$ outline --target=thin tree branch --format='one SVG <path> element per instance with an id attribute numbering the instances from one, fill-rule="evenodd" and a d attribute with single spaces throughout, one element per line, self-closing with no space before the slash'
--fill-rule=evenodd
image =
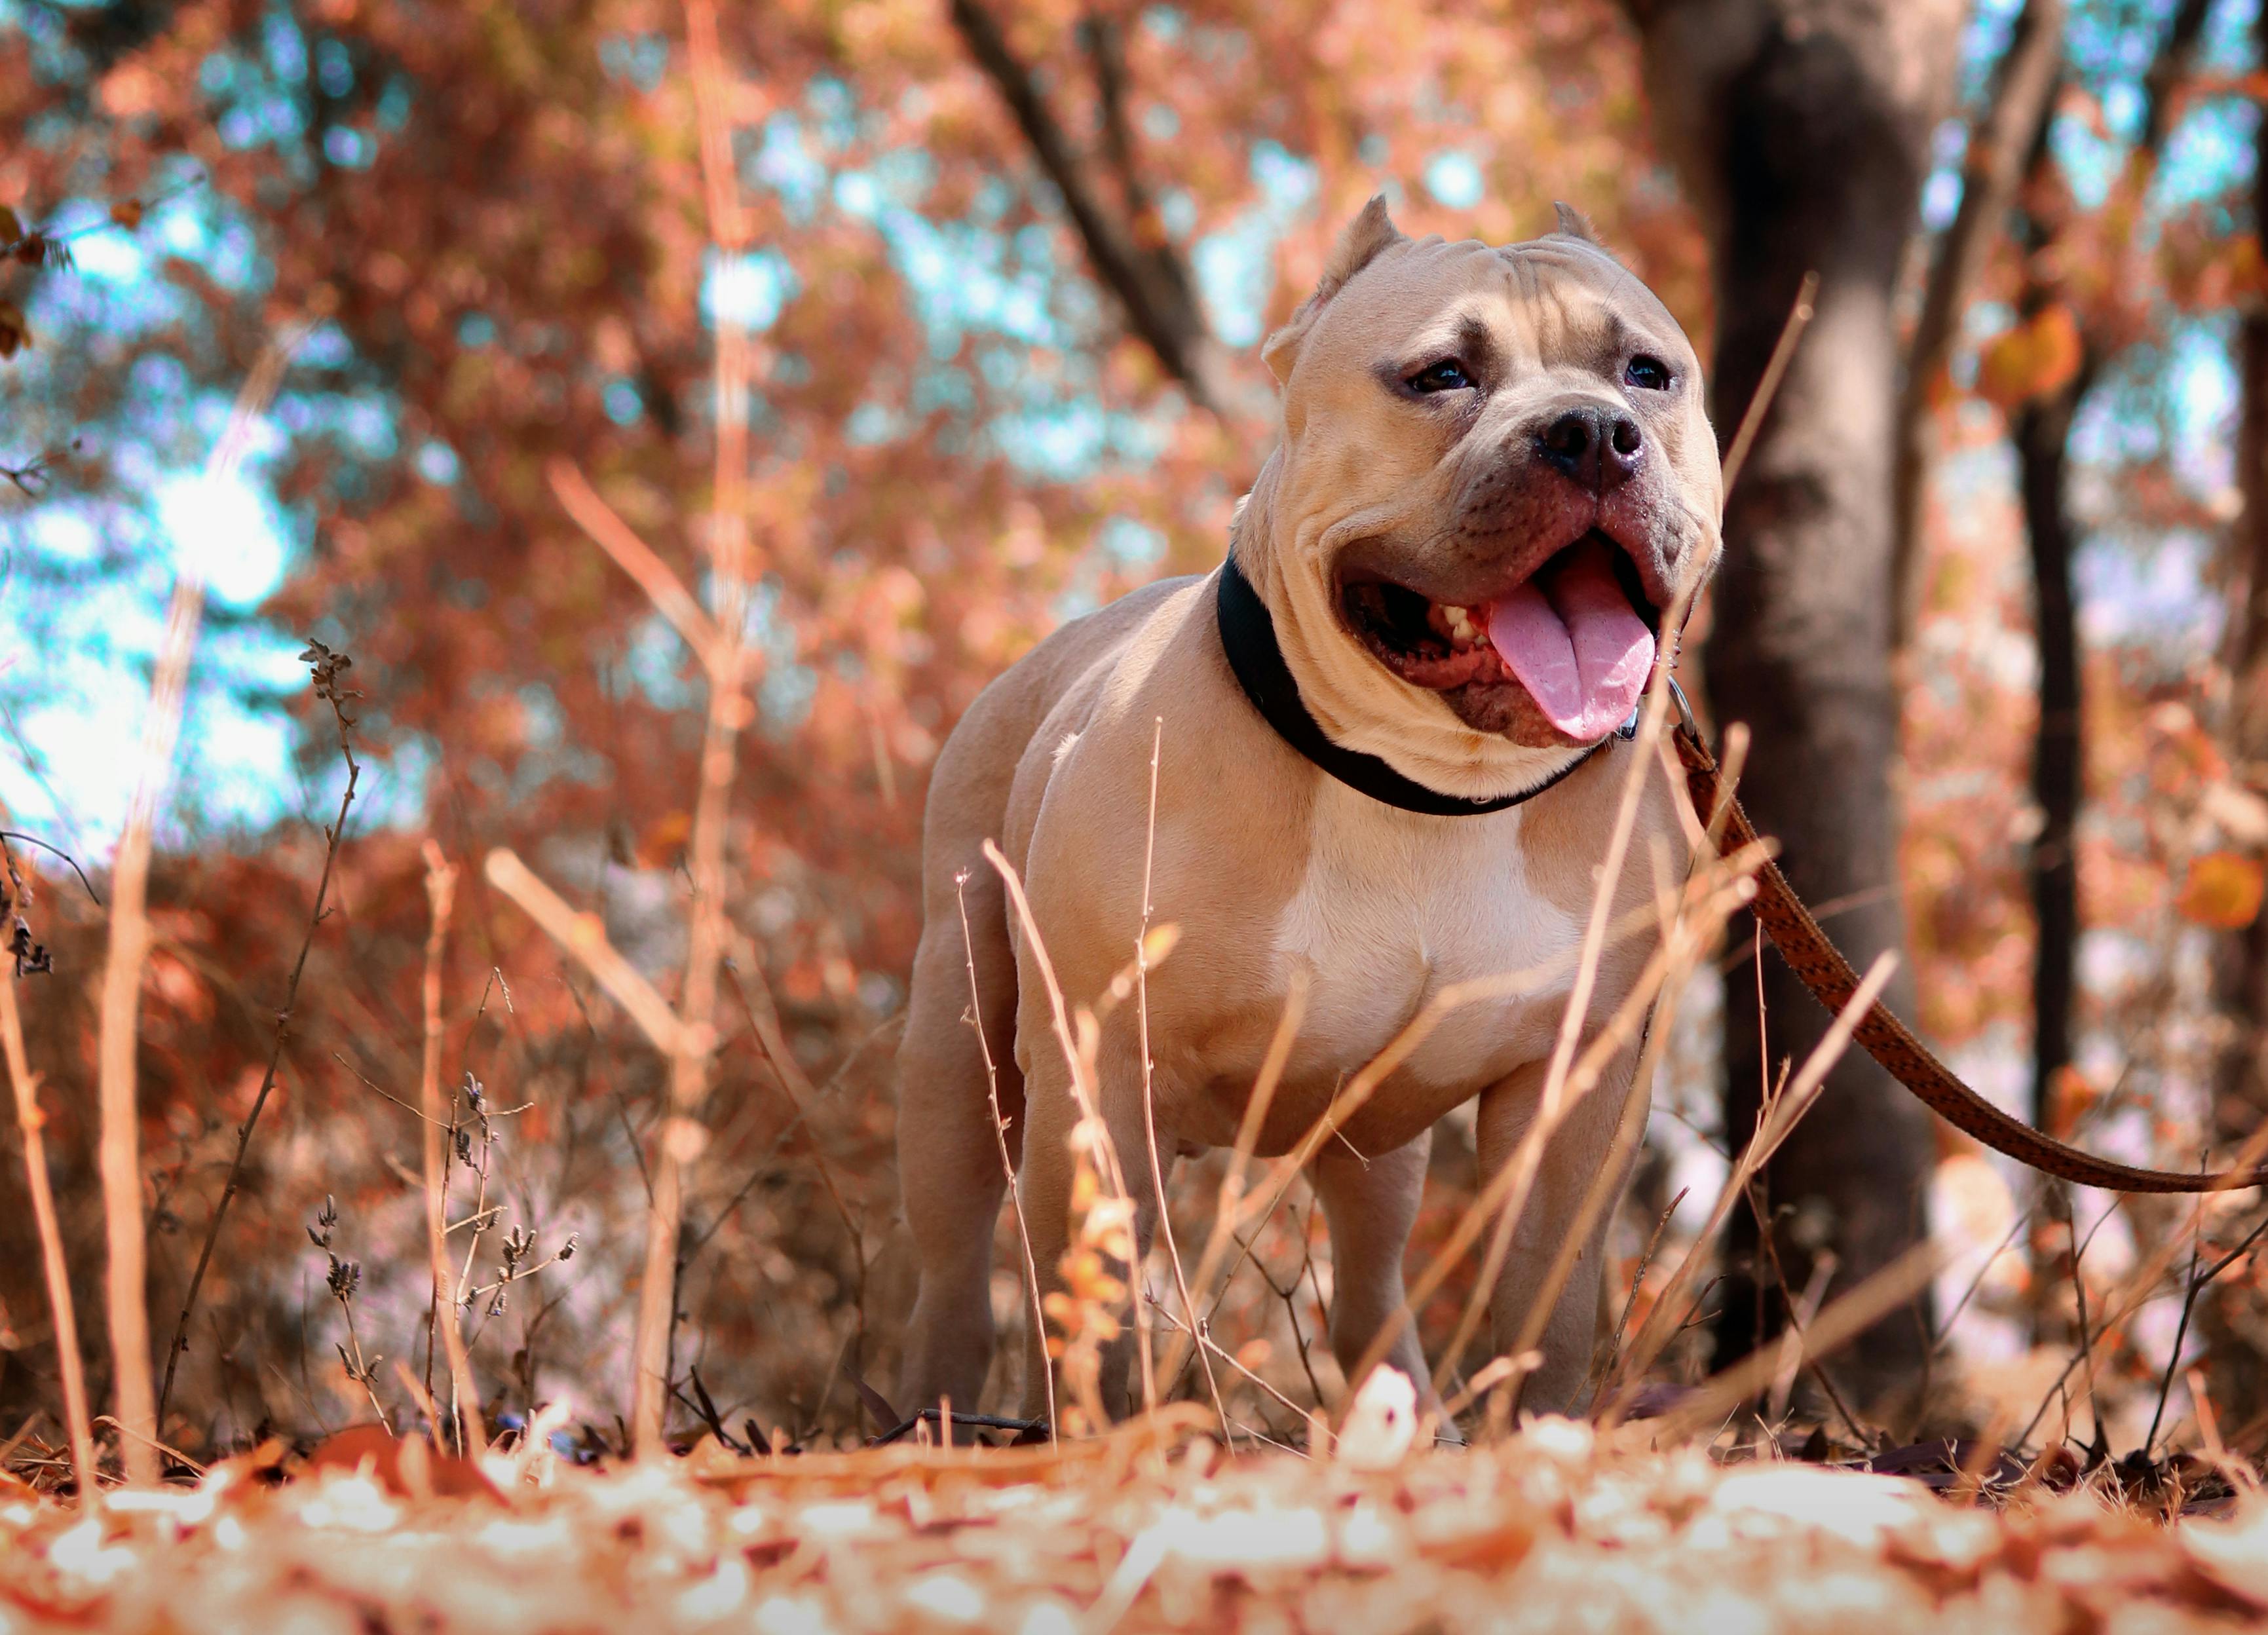
<path id="1" fill-rule="evenodd" d="M 571 461 L 556 457 L 547 465 L 547 476 L 554 493 L 568 513 L 636 582 L 707 667 L 713 667 L 722 648 L 718 629 L 674 571 L 597 492 Z"/>
<path id="2" fill-rule="evenodd" d="M 2051 106 L 2062 55 L 2065 0 L 2027 0 L 1995 74 L 1992 91 L 1971 127 L 1964 157 L 1962 193 L 1956 214 L 1938 244 L 1907 363 L 1905 384 L 1898 410 L 1893 483 L 1894 527 L 1892 564 L 1896 652 L 1909 641 L 1918 613 L 1918 541 L 1921 499 L 1934 444 L 1931 401 L 1950 358 L 1963 313 L 2014 195 L 2032 135 Z"/>
<path id="3" fill-rule="evenodd" d="M 2191 77 L 2213 0 L 2181 0 L 2161 47 L 2144 77 L 2144 119 L 2137 141 L 2137 158 L 2146 159 L 2148 172 L 2154 172 L 2173 128 L 2175 109 L 2182 88 Z"/>
<path id="4" fill-rule="evenodd" d="M 707 1138 L 696 1116 L 708 1086 L 713 1053 L 712 1025 L 728 927 L 725 909 L 726 834 L 740 733 L 754 716 L 747 696 L 745 636 L 751 565 L 747 493 L 751 354 L 748 333 L 728 303 L 718 314 L 712 379 L 716 444 L 708 534 L 711 615 L 723 644 L 711 657 L 709 696 L 689 847 L 692 899 L 675 1037 L 670 1054 L 669 1108 L 658 1146 L 634 1341 L 633 1446 L 642 1460 L 667 1457 L 662 1434 L 677 1303 L 684 1173 Z M 732 158 L 725 69 L 713 0 L 688 0 L 687 31 L 711 239 L 722 253 L 741 249 L 747 230 Z"/>
<path id="5" fill-rule="evenodd" d="M 627 1011 L 656 1049 L 666 1053 L 676 1049 L 681 1027 L 667 1004 L 638 971 L 613 947 L 598 915 L 576 912 L 511 850 L 498 847 L 489 853 L 483 864 L 486 878 L 533 918 L 563 947 L 574 954 L 611 997 Z"/>
<path id="6" fill-rule="evenodd" d="M 996 18 L 976 0 L 952 0 L 951 18 L 977 64 L 1000 92 L 1040 166 L 1060 194 L 1096 275 L 1117 298 L 1130 326 L 1169 374 L 1203 407 L 1219 412 L 1226 400 L 1218 354 L 1182 258 L 1160 232 L 1143 232 L 1142 223 L 1116 220 L 1106 209 L 1086 166 L 1041 91 L 1029 67 L 1018 57 Z M 1122 70 L 1103 47 L 1096 54 L 1108 100 L 1123 98 Z M 1125 172 L 1130 205 L 1139 210 L 1139 190 L 1130 185 L 1130 164 Z"/>

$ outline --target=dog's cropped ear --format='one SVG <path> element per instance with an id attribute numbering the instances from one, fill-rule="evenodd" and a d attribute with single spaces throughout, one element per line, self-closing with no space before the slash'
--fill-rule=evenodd
<path id="1" fill-rule="evenodd" d="M 1573 239 L 1601 248 L 1604 247 L 1591 221 L 1584 212 L 1564 202 L 1555 202 L 1556 222 L 1555 235 Z"/>
<path id="2" fill-rule="evenodd" d="M 1342 232 L 1329 256 L 1313 294 L 1295 311 L 1290 320 L 1267 338 L 1262 349 L 1263 358 L 1280 384 L 1289 379 L 1300 344 L 1321 311 L 1360 270 L 1388 248 L 1408 241 L 1390 219 L 1384 195 L 1375 195 Z"/>

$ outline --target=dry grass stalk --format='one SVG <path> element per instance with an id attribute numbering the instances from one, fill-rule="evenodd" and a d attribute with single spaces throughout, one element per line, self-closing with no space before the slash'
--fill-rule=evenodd
<path id="1" fill-rule="evenodd" d="M 1117 1151 L 1098 1111 L 1094 1051 L 1082 1047 L 1073 1027 L 1072 1018 L 1018 873 L 995 843 L 989 839 L 983 843 L 983 855 L 1002 877 L 1040 973 L 1050 1007 L 1051 1026 L 1071 1075 L 1072 1091 L 1083 1117 L 1100 1126 L 1100 1143 L 1107 1160 L 1104 1167 L 1118 1198 L 1130 1198 Z"/>
<path id="2" fill-rule="evenodd" d="M 762 980 L 761 958 L 750 939 L 728 928 L 734 952 L 724 964 L 749 1027 L 776 1076 L 792 1115 L 785 1129 L 800 1129 L 823 1188 L 844 1228 L 852 1253 L 856 1282 L 852 1362 L 863 1366 L 866 1317 L 865 1301 L 869 1270 L 865 1234 L 810 1118 L 816 1093 L 779 1028 L 776 1008 Z M 685 1249 L 682 1256 L 689 1264 L 694 1250 L 707 1239 L 705 1234 Z"/>
<path id="3" fill-rule="evenodd" d="M 151 853 L 172 770 L 185 703 L 188 672 L 202 612 L 203 582 L 193 556 L 178 568 L 156 664 L 140 750 L 136 791 L 114 862 L 109 943 L 101 993 L 98 1063 L 100 1123 L 99 1161 L 107 1246 L 107 1305 L 125 1476 L 129 1485 L 146 1485 L 158 1479 L 157 1410 L 146 1297 L 146 1246 L 139 1144 L 136 1051 L 142 979 L 150 944 L 147 893 Z M 209 487 L 230 481 L 243 458 L 254 424 L 271 397 L 298 336 L 295 334 L 266 350 L 239 392 L 226 427 L 203 471 Z"/>
<path id="4" fill-rule="evenodd" d="M 1747 1187 L 1815 1101 L 1827 1072 L 1847 1048 L 1855 1027 L 1881 993 L 1896 965 L 1896 956 L 1887 952 L 1879 957 L 1793 1080 L 1765 1101 L 1756 1130 L 1740 1155 L 1694 1248 L 1680 1264 L 1602 1389 L 1600 1399 L 1614 1415 L 1616 1399 L 1648 1368 L 1682 1324 L 1690 1303 L 1686 1293 L 1736 1200 L 1745 1197 Z M 1758 1385 L 1768 1383 L 1778 1362 L 1776 1351 L 1757 1353 L 1763 1359 Z"/>
<path id="5" fill-rule="evenodd" d="M 1718 859 L 1713 841 L 1722 813 L 1687 819 L 1694 839 L 1709 842 L 1675 908 L 1662 890 L 1653 908 L 1661 939 L 1633 991 L 1572 1069 L 1562 1065 L 1557 1049 L 1540 1110 L 1513 1159 L 1484 1187 L 1436 1258 L 1414 1285 L 1403 1311 L 1392 1319 L 1358 1362 L 1351 1384 L 1359 1384 L 1446 1278 L 1493 1207 L 1502 1211 L 1491 1251 L 1436 1377 L 1456 1366 L 1488 1298 L 1547 1139 L 1574 1099 L 1588 1094 L 1605 1064 L 1660 994 L 1668 1011 L 1648 1035 L 1605 1166 L 1591 1187 L 1511 1350 L 1514 1359 L 1532 1353 L 1599 1212 L 1607 1206 L 1630 1149 L 1643 1132 L 1651 1085 L 1678 997 L 1696 962 L 1716 940 L 1727 915 L 1753 890 L 1749 880 L 1763 853 Z M 1662 668 L 1652 685 L 1617 817 L 1616 839 L 1602 877 L 1580 959 L 1594 972 L 1601 947 L 1626 932 L 1645 910 L 1609 922 L 1612 889 L 1648 762 L 1662 759 L 1668 700 L 1668 669 Z M 1576 1036 L 1589 995 L 1580 976 L 1562 1023 L 1561 1044 Z"/>
<path id="6" fill-rule="evenodd" d="M 1721 465 L 1721 491 L 1728 496 L 1736 483 L 1804 331 L 1813 317 L 1819 277 L 1815 271 L 1807 271 L 1758 384 L 1750 399 Z M 1682 630 L 1684 623 L 1681 617 L 1668 627 Z"/>
<path id="7" fill-rule="evenodd" d="M 1504 995 L 1526 992 L 1572 968 L 1579 955 L 1570 951 L 1521 970 L 1466 980 L 1442 987 L 1374 1058 L 1351 1078 L 1300 1141 L 1273 1163 L 1263 1184 L 1216 1224 L 1216 1240 L 1266 1221 L 1319 1149 L 1447 1017 L 1464 1006 Z M 1380 1360 L 1415 1310 L 1440 1286 L 1513 1182 L 1514 1173 L 1509 1165 L 1493 1179 L 1400 1312 L 1391 1317 L 1354 1372 L 1358 1380 Z M 1737 895 L 1711 910 L 1723 916 L 1745 901 L 1752 888 L 1742 883 L 1764 854 L 1761 850 L 1727 860 L 1717 880 Z M 1655 922 L 1656 908 L 1647 903 L 1616 917 L 1608 930 L 1610 946 L 1644 931 Z M 1628 1003 L 1613 1029 L 1635 1029 L 1660 978 L 1653 974 L 1641 977 L 1638 999 Z M 1256 1089 L 1240 1136 L 1240 1149 L 1248 1152 L 1257 1136 L 1267 1101 Z M 1268 1061 L 1279 1074 L 1278 1049 L 1286 1056 L 1299 1020 L 1289 1003 Z M 1578 1062 L 1578 1073 L 1592 1083 L 1606 1056 L 1602 1052 Z M 1271 1094 L 1275 1085 L 1266 1063 L 1261 1079 Z M 1216 1312 L 1226 1293 L 1226 1278 L 1211 1307 Z M 1609 1031 L 1609 1051 L 1625 1035 Z M 1231 1166 L 1242 1197 L 1241 1168 Z M 1248 1239 L 1237 1269 L 1250 1252 Z"/>
<path id="8" fill-rule="evenodd" d="M 1767 1423 L 1777 1424 L 1785 1418 L 1795 1383 L 1811 1350 L 1806 1329 L 1815 1320 L 1839 1263 L 1832 1251 L 1822 1249 L 1815 1257 L 1802 1295 L 1787 1305 L 1787 1326 L 1780 1339 L 1778 1348 L 1779 1362 L 1766 1397 L 1764 1417 Z M 1775 1276 L 1779 1270 L 1776 1249 L 1771 1253 Z"/>
<path id="9" fill-rule="evenodd" d="M 1009 1201 L 1014 1215 L 1034 1334 L 1045 1335 L 1044 1306 L 1027 1221 L 1018 1189 L 1014 1162 L 1006 1143 L 1006 1123 L 999 1101 L 997 1067 L 984 1028 L 972 938 L 963 893 L 968 873 L 965 870 L 955 877 L 956 902 L 964 935 L 964 952 L 970 988 L 970 1019 L 986 1072 L 991 1118 Z M 1042 1380 L 1049 1440 L 1058 1441 L 1059 1434 L 1053 1370 L 1042 1366 Z"/>
<path id="10" fill-rule="evenodd" d="M 2102 1315 L 2089 1337 L 2082 1323 L 2082 1344 L 2051 1386 L 2015 1442 L 2024 1444 L 2072 1375 L 2084 1366 L 2092 1373 L 2092 1339 L 2109 1337 L 2158 1294 L 2158 1285 L 2181 1251 L 2184 1240 L 2191 1238 L 2207 1206 L 2234 1191 L 2246 1190 L 2241 1177 L 2268 1156 L 2268 1122 L 2264 1122 L 2250 1134 L 2224 1168 L 2232 1177 L 2232 1184 L 2195 1196 L 2189 1225 L 2181 1232 L 2166 1234 L 2139 1263 L 2101 1310 Z M 2201 1276 L 2200 1287 L 2218 1278 L 2235 1261 L 2251 1250 L 2262 1231 L 2268 1231 L 2268 1220 L 2260 1228 Z M 2073 1278 L 2077 1287 L 2076 1251 Z"/>
<path id="11" fill-rule="evenodd" d="M 1600 1215 L 1612 1205 L 1633 1150 L 1643 1138 L 1651 1110 L 1651 1091 L 1662 1053 L 1667 1049 L 1687 982 L 1721 938 L 1723 919 L 1693 914 L 1693 878 L 1690 875 L 1685 892 L 1678 900 L 1664 899 L 1658 909 L 1663 930 L 1663 975 L 1614 1140 L 1541 1286 L 1511 1350 L 1514 1358 L 1532 1352 Z M 1638 1270 L 1641 1280 L 1653 1246 L 1650 1245 Z"/>
<path id="12" fill-rule="evenodd" d="M 1944 1262 L 1941 1246 L 1924 1241 L 1825 1306 L 1804 1336 L 1806 1359 L 1815 1362 L 1837 1350 L 1911 1300 L 1933 1278 Z M 1739 1406 L 1768 1388 L 1781 1366 L 1778 1348 L 1767 1346 L 1752 1352 L 1730 1368 L 1711 1379 L 1655 1424 L 1662 1443 L 1715 1428 Z"/>
<path id="13" fill-rule="evenodd" d="M 1630 1018 L 1660 998 L 1609 1153 L 1524 1320 L 1511 1356 L 1522 1359 L 1534 1351 L 1600 1212 L 1609 1205 L 1632 1149 L 1644 1132 L 1653 1077 L 1686 982 L 1721 932 L 1725 913 L 1700 911 L 1727 881 L 1742 901 L 1763 853 L 1719 859 L 1717 843 L 1748 740 L 1743 728 L 1728 733 L 1725 808 L 1707 815 L 1690 813 L 1666 735 L 1671 668 L 1665 663 L 1652 681 L 1581 953 L 1584 963 L 1563 1019 L 1540 1108 L 1510 1165 L 1491 1182 L 1508 1190 L 1480 1276 L 1436 1374 L 1457 1368 L 1493 1286 L 1540 1162 L 1543 1146 L 1576 1101 L 1588 1094 L 1608 1057 L 1608 1039 L 1626 1036 Z M 1649 763 L 1659 764 L 1701 866 L 1690 872 L 1682 899 L 1660 887 L 1655 907 L 1660 944 L 1645 977 L 1572 1073 L 1574 1098 L 1565 1054 L 1580 1034 L 1590 988 L 1581 971 L 1594 970 L 1608 930 L 1608 916 Z M 1751 438 L 1809 316 L 1814 280 L 1808 277 L 1742 429 Z M 1690 603 L 1683 598 L 1671 612 L 1670 628 L 1682 631 Z M 1727 486 L 1739 469 L 1737 460 L 1727 466 Z M 1657 876 L 1664 876 L 1664 858 L 1656 857 Z"/>
<path id="14" fill-rule="evenodd" d="M 1135 948 L 1138 1040 L 1146 1153 L 1160 1232 L 1185 1319 L 1192 1333 L 1198 1320 L 1174 1237 L 1155 1127 L 1154 1066 L 1151 1050 L 1146 978 L 1152 954 L 1152 895 L 1158 788 L 1163 724 L 1161 716 L 1153 723 L 1141 917 Z M 1145 1407 L 1155 1411 L 1156 1388 L 1146 1300 L 1138 1302 L 1137 1312 L 1143 1316 L 1141 1344 Z M 1208 1349 L 1201 1346 L 1198 1353 L 1211 1396 L 1226 1438 L 1229 1423 Z M 1161 934 L 1173 929 L 1160 926 Z"/>
<path id="15" fill-rule="evenodd" d="M 425 1211 L 432 1285 L 430 1316 L 445 1348 L 451 1380 L 450 1417 L 458 1455 L 485 1451 L 485 1430 L 481 1422 L 481 1401 L 462 1329 L 460 1281 L 452 1276 L 446 1244 L 445 1138 L 448 1120 L 442 1105 L 441 1079 L 443 971 L 446 938 L 453 910 L 458 873 L 430 837 L 423 847 L 431 920 L 423 981 L 423 1032 L 420 1100 Z M 430 1418 L 437 1440 L 442 1425 Z"/>
<path id="16" fill-rule="evenodd" d="M 1275 1160 L 1263 1182 L 1237 1211 L 1231 1226 L 1236 1230 L 1266 1221 L 1318 1152 L 1447 1017 L 1467 1005 L 1508 994 L 1522 993 L 1552 978 L 1573 963 L 1571 955 L 1557 957 L 1519 971 L 1461 981 L 1441 987 L 1378 1055 L 1351 1078 L 1294 1145 Z M 1616 928 L 1616 937 L 1635 933 L 1651 916 L 1651 911 L 1626 917 Z"/>
<path id="17" fill-rule="evenodd" d="M 0 970 L 0 1041 L 12 1088 L 55 1344 L 68 1438 L 77 1491 L 83 1506 L 99 1503 L 99 1459 L 93 1436 L 74 1305 L 44 1147 L 44 1115 L 37 1101 L 40 1082 L 29 1066 L 13 973 Z M 13 858 L 0 843 L 0 861 L 10 899 L 20 902 L 25 894 Z"/>

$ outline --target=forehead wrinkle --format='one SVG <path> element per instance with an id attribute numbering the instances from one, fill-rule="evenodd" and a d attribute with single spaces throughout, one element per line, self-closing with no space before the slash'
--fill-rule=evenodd
<path id="1" fill-rule="evenodd" d="M 1531 301 L 1540 301 L 1543 282 L 1552 277 L 1587 297 L 1593 313 L 1603 315 L 1604 340 L 1619 349 L 1638 342 L 1654 346 L 1670 343 L 1671 338 L 1657 332 L 1653 325 L 1631 323 L 1616 297 L 1628 286 L 1652 303 L 1659 300 L 1630 268 L 1600 248 L 1538 241 L 1499 247 L 1496 254 L 1515 274 L 1516 281 L 1532 291 Z M 1591 274 L 1602 269 L 1609 275 L 1603 286 Z M 1575 326 L 1571 321 L 1560 341 L 1568 341 Z M 1580 303 L 1566 299 L 1562 305 L 1572 309 Z"/>
<path id="2" fill-rule="evenodd" d="M 1541 317 L 1543 306 L 1541 287 L 1531 269 L 1521 259 L 1498 253 L 1505 275 L 1505 295 L 1514 320 L 1510 327 L 1513 343 L 1507 361 L 1525 368 L 1541 368 L 1548 344 L 1542 332 Z"/>

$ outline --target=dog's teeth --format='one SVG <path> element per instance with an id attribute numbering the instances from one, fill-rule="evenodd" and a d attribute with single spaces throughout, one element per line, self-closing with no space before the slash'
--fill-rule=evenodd
<path id="1" fill-rule="evenodd" d="M 1479 642 L 1483 634 L 1472 621 L 1469 609 L 1463 607 L 1445 605 L 1442 608 L 1444 621 L 1453 639 L 1462 644 L 1471 644 Z"/>

